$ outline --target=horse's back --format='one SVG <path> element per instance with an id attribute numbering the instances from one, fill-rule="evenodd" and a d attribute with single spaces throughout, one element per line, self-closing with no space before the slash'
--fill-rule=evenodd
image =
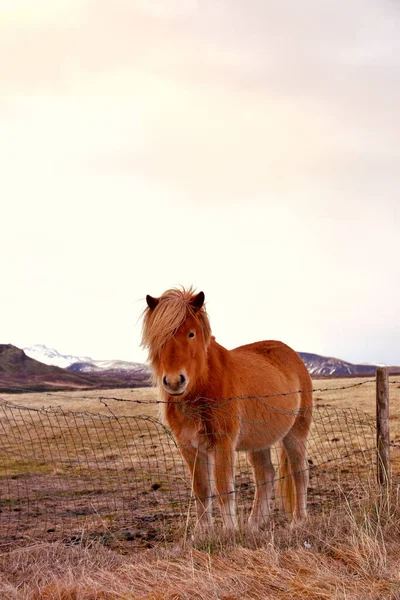
<path id="1" fill-rule="evenodd" d="M 245 345 L 238 347 L 231 351 L 234 356 L 244 362 L 263 364 L 265 369 L 279 372 L 288 381 L 298 380 L 302 385 L 310 383 L 310 378 L 304 363 L 298 354 L 291 348 L 282 342 L 273 340 L 266 340 Z M 259 362 L 261 357 L 262 363 Z"/>
<path id="2" fill-rule="evenodd" d="M 270 340 L 252 343 L 233 349 L 231 353 L 239 370 L 246 375 L 245 387 L 250 387 L 249 393 L 262 395 L 275 394 L 286 394 L 299 391 L 305 392 L 300 394 L 300 405 L 304 407 L 312 405 L 312 381 L 305 365 L 300 356 L 290 347 L 279 341 Z M 291 400 L 296 401 L 295 396 L 286 398 L 282 396 L 279 400 L 282 404 L 291 404 Z"/>

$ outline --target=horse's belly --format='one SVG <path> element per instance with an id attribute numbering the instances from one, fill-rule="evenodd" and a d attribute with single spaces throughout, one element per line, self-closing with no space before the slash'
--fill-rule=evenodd
<path id="1" fill-rule="evenodd" d="M 267 419 L 264 415 L 260 415 L 259 419 L 246 420 L 242 419 L 239 433 L 235 447 L 237 451 L 254 451 L 265 449 L 282 440 L 287 434 L 293 426 L 296 416 L 293 414 L 289 415 L 284 415 L 278 419 Z"/>

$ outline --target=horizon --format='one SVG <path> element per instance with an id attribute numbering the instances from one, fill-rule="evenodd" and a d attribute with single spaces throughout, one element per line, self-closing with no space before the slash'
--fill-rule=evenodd
<path id="1" fill-rule="evenodd" d="M 26 353 L 27 350 L 32 350 L 42 348 L 46 350 L 53 351 L 60 357 L 72 357 L 80 359 L 88 359 L 96 361 L 118 361 L 120 360 L 135 363 L 139 363 L 149 365 L 148 361 L 146 356 L 142 361 L 123 359 L 119 357 L 96 357 L 85 355 L 87 356 L 78 355 L 72 352 L 60 352 L 57 348 L 46 346 L 48 345 L 42 343 L 29 345 L 21 348 L 12 343 L 6 344 L 0 343 L 0 345 L 10 345 L 20 349 Z M 341 361 L 351 364 L 368 365 L 372 366 L 391 367 L 400 366 L 395 364 L 387 364 L 375 362 L 373 363 L 368 362 L 360 363 L 353 363 L 345 358 L 331 355 L 322 355 L 315 352 L 293 349 L 299 354 L 306 354 L 319 356 L 325 358 Z"/>
<path id="2" fill-rule="evenodd" d="M 118 0 L 114 2 L 81 0 L 38 0 L 33 9 L 29 0 L 6 1 L 0 5 L 0 34 L 6 59 L 1 66 L 0 126 L 1 196 L 5 205 L 0 260 L 2 279 L 1 339 L 22 348 L 41 343 L 68 354 L 143 362 L 147 354 L 140 347 L 141 316 L 147 293 L 156 296 L 179 284 L 204 290 L 214 336 L 227 349 L 262 339 L 278 339 L 297 349 L 358 364 L 400 364 L 398 249 L 400 236 L 400 35 L 400 8 L 377 0 L 352 0 L 339 8 L 334 0 L 278 3 L 258 0 L 247 2 L 176 0 Z"/>

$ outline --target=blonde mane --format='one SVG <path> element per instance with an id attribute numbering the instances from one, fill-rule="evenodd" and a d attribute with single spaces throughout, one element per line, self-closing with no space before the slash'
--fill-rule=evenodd
<path id="1" fill-rule="evenodd" d="M 156 307 L 152 310 L 148 307 L 144 310 L 143 317 L 142 340 L 141 345 L 148 349 L 150 363 L 154 366 L 157 364 L 160 352 L 164 345 L 172 338 L 179 327 L 184 322 L 188 315 L 194 316 L 197 320 L 202 330 L 205 344 L 209 343 L 211 335 L 211 329 L 208 316 L 204 306 L 197 312 L 191 304 L 191 302 L 196 295 L 194 288 L 190 287 L 188 290 L 175 288 L 166 291 L 162 294 Z"/>

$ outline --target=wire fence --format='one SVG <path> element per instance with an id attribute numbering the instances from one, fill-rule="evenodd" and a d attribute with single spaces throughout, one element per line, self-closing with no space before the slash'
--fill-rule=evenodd
<path id="1" fill-rule="evenodd" d="M 144 545 L 152 545 L 158 540 L 172 539 L 183 526 L 196 522 L 192 484 L 187 467 L 170 431 L 155 416 L 119 414 L 114 407 L 123 402 L 146 404 L 142 399 L 98 396 L 97 400 L 108 410 L 108 414 L 95 411 L 72 411 L 59 407 L 38 408 L 5 399 L 0 400 L 0 544 L 25 543 L 39 539 L 53 540 L 62 538 L 73 542 L 85 535 L 119 535 Z M 357 408 L 341 409 L 326 405 L 314 407 L 311 430 L 307 443 L 308 507 L 310 513 L 328 512 L 346 496 L 346 502 L 358 501 L 366 488 L 376 485 L 376 428 L 374 418 Z M 248 518 L 257 487 L 261 485 L 275 487 L 266 518 L 286 519 L 279 505 L 278 487 L 279 477 L 279 450 L 275 446 L 270 449 L 272 462 L 276 474 L 274 479 L 254 483 L 251 466 L 244 452 L 237 452 L 234 494 L 240 521 Z M 246 425 L 262 434 L 265 424 L 258 419 L 257 403 L 265 402 L 266 398 L 241 399 L 254 404 L 254 417 Z M 371 383 L 367 381 L 337 388 L 345 389 Z M 314 392 L 323 393 L 324 388 L 316 388 Z M 230 401 L 226 400 L 227 415 Z M 333 387 L 324 389 L 332 393 Z M 213 490 L 211 500 L 217 495 Z M 221 518 L 215 510 L 217 521 Z"/>

